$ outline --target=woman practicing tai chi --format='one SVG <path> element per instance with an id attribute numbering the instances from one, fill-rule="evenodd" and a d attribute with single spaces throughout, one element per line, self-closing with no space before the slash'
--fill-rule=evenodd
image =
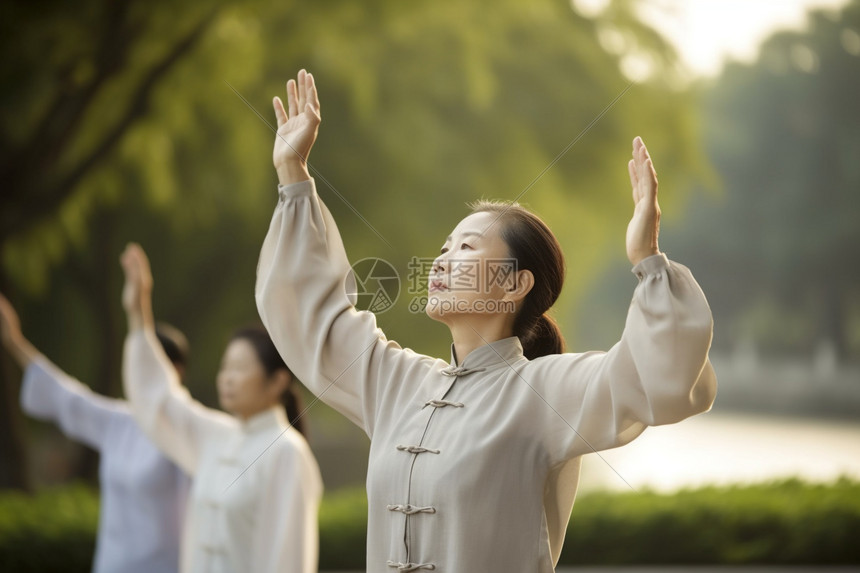
<path id="1" fill-rule="evenodd" d="M 715 396 L 716 379 L 708 358 L 713 321 L 704 295 L 687 268 L 669 261 L 658 249 L 659 212 L 656 175 L 644 143 L 636 137 L 629 169 L 635 210 L 627 232 L 627 254 L 639 279 L 621 339 L 609 352 L 563 353 L 563 341 L 556 326 L 545 314 L 562 290 L 564 267 L 560 246 L 541 220 L 517 204 L 480 203 L 448 235 L 430 273 L 428 316 L 446 324 L 452 333 L 451 363 L 416 353 L 384 338 L 371 313 L 356 311 L 344 288 L 350 268 L 335 222 L 318 195 L 305 165 L 320 123 L 320 107 L 313 78 L 303 70 L 287 84 L 288 108 L 276 97 L 274 104 L 278 127 L 273 159 L 280 180 L 279 199 L 259 260 L 256 295 L 261 317 L 287 364 L 315 394 L 362 428 L 371 439 L 367 487 L 369 508 L 367 572 L 432 570 L 447 573 L 552 572 L 557 562 L 575 496 L 581 455 L 626 444 L 650 425 L 670 424 L 709 409 Z M 459 278 L 452 263 L 466 259 L 478 263 L 511 258 L 517 263 L 511 283 L 490 283 L 481 275 L 473 293 L 450 287 Z M 516 311 L 504 312 L 511 302 Z"/>
<path id="2" fill-rule="evenodd" d="M 318 550 L 317 511 L 323 488 L 317 463 L 300 431 L 290 425 L 286 412 L 295 421 L 298 411 L 295 381 L 263 328 L 239 330 L 232 338 L 225 351 L 217 379 L 219 402 L 231 415 L 208 408 L 193 400 L 177 380 L 155 338 L 151 299 L 152 278 L 147 257 L 139 246 L 131 244 L 121 256 L 126 278 L 123 299 L 130 329 L 125 345 L 123 377 L 133 414 L 143 429 L 163 451 L 194 478 L 182 545 L 181 566 L 182 573 L 316 573 Z"/>
<path id="3" fill-rule="evenodd" d="M 23 335 L 17 313 L 5 297 L 0 294 L 0 332 L 3 344 L 24 371 L 20 400 L 23 411 L 35 418 L 56 423 L 64 435 L 99 451 L 100 510 L 93 573 L 175 573 L 179 567 L 180 536 L 184 519 L 190 480 L 177 466 L 163 455 L 137 425 L 126 401 L 96 394 L 90 388 L 66 374 L 37 350 Z M 184 371 L 188 344 L 177 330 L 159 325 L 158 339 L 178 375 Z"/>

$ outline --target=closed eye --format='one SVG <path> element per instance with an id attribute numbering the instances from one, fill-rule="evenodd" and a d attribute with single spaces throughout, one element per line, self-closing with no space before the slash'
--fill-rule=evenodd
<path id="1" fill-rule="evenodd" d="M 472 248 L 469 244 L 465 243 L 464 242 L 461 246 L 461 250 L 463 248 L 467 248 L 471 249 Z"/>
<path id="2" fill-rule="evenodd" d="M 440 254 L 445 254 L 449 249 L 446 247 L 442 247 L 444 248 L 440 249 Z"/>

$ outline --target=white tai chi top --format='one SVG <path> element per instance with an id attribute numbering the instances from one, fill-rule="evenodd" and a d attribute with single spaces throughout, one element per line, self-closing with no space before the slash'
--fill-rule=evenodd
<path id="1" fill-rule="evenodd" d="M 181 568 L 182 573 L 316 573 L 318 554 L 317 511 L 323 488 L 318 465 L 304 437 L 290 425 L 280 404 L 245 421 L 195 402 L 178 380 L 154 334 L 148 330 L 138 329 L 128 334 L 124 355 L 124 383 L 134 416 L 143 429 L 163 451 L 194 478 L 182 547 Z"/>
<path id="2" fill-rule="evenodd" d="M 165 457 L 139 428 L 125 401 L 98 395 L 80 382 L 68 376 L 44 357 L 40 357 L 30 363 L 26 369 L 20 396 L 22 409 L 32 417 L 56 423 L 65 435 L 99 451 L 100 513 L 95 556 L 92 571 L 96 573 L 174 573 L 178 571 L 180 540 L 190 480 L 178 467 Z"/>
<path id="3" fill-rule="evenodd" d="M 687 269 L 656 254 L 633 268 L 639 279 L 622 338 L 609 352 L 568 353 L 526 360 L 517 337 L 499 340 L 474 350 L 458 365 L 418 354 L 386 339 L 371 313 L 357 311 L 347 297 L 345 284 L 350 268 L 335 222 L 317 194 L 312 180 L 279 187 L 279 200 L 259 260 L 256 295 L 261 317 L 287 364 L 311 391 L 362 428 L 372 438 L 367 481 L 368 505 L 367 572 L 429 570 L 447 573 L 549 573 L 557 563 L 577 488 L 581 455 L 629 443 L 649 425 L 669 424 L 709 409 L 715 396 L 716 379 L 708 358 L 713 320 L 705 296 Z"/>

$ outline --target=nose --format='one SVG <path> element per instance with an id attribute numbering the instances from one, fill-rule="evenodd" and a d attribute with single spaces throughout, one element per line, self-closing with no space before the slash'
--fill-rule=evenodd
<path id="1" fill-rule="evenodd" d="M 433 262 L 432 270 L 431 274 L 438 275 L 445 273 L 445 262 L 442 255 L 439 255 Z"/>

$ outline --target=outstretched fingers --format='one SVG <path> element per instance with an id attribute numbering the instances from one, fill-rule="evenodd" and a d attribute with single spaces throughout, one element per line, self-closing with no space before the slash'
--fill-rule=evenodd
<path id="1" fill-rule="evenodd" d="M 320 107 L 318 95 L 313 76 L 303 69 L 298 72 L 297 79 L 291 79 L 286 82 L 287 104 L 286 109 L 282 100 L 278 97 L 273 98 L 273 106 L 279 128 L 292 118 L 307 111 L 319 118 Z"/>
<path id="2" fill-rule="evenodd" d="M 289 118 L 294 117 L 298 112 L 298 95 L 295 80 L 291 79 L 287 82 L 288 107 L 289 113 Z"/>
<path id="3" fill-rule="evenodd" d="M 275 96 L 273 99 L 273 106 L 277 122 L 277 127 L 279 128 L 287 122 L 288 118 L 287 113 L 285 109 L 282 101 L 279 97 Z"/>
<path id="4" fill-rule="evenodd" d="M 629 168 L 631 172 L 631 182 L 633 182 L 635 176 L 634 191 L 634 202 L 646 198 L 651 201 L 656 201 L 657 189 L 657 181 L 656 172 L 653 166 L 653 162 L 641 137 L 637 136 L 634 140 L 633 145 L 633 161 Z"/>
<path id="5" fill-rule="evenodd" d="M 306 77 L 307 87 L 306 85 L 307 95 L 307 106 L 312 113 L 318 116 L 320 111 L 320 105 L 318 97 L 318 93 L 315 85 L 315 81 L 312 74 L 308 73 Z"/>
<path id="6" fill-rule="evenodd" d="M 638 176 L 636 170 L 636 164 L 635 160 L 631 159 L 628 163 L 628 172 L 630 179 L 632 191 L 632 196 L 634 203 L 638 202 L 639 198 L 638 180 Z"/>
<path id="7" fill-rule="evenodd" d="M 307 70 L 301 69 L 298 74 L 297 82 L 298 90 L 297 113 L 303 112 L 305 108 L 307 100 Z"/>

